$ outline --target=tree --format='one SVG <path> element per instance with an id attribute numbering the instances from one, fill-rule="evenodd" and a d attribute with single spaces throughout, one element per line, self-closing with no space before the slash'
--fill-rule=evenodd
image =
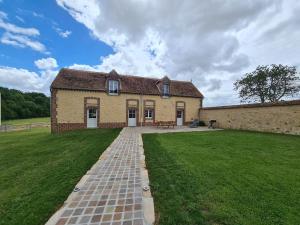
<path id="1" fill-rule="evenodd" d="M 246 74 L 242 79 L 238 80 L 234 83 L 234 89 L 239 92 L 240 97 L 242 102 L 260 101 L 261 103 L 268 102 L 277 102 L 284 97 L 291 97 L 296 95 L 300 90 L 300 80 L 297 74 L 296 68 L 293 66 L 285 66 L 280 64 L 278 65 L 273 64 L 269 66 L 258 66 L 255 71 Z"/>
<path id="2" fill-rule="evenodd" d="M 50 98 L 46 96 L 42 93 L 34 93 L 36 92 L 24 93 L 17 90 L 0 87 L 2 108 L 1 106 L 2 118 L 3 120 L 14 119 L 26 118 L 41 117 L 46 117 L 50 115 Z"/>

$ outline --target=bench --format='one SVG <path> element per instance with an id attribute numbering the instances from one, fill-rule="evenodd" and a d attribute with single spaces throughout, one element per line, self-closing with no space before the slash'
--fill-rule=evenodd
<path id="1" fill-rule="evenodd" d="M 175 123 L 174 121 L 160 121 L 156 122 L 157 129 L 158 128 L 174 128 L 176 124 Z"/>

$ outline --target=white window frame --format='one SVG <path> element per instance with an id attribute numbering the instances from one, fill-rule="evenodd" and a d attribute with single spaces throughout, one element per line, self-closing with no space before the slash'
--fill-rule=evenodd
<path id="1" fill-rule="evenodd" d="M 95 108 L 90 108 L 88 111 L 88 115 L 89 113 L 88 118 L 97 118 L 97 109 Z"/>
<path id="2" fill-rule="evenodd" d="M 170 89 L 169 84 L 163 84 L 163 96 L 169 96 L 170 94 Z"/>
<path id="3" fill-rule="evenodd" d="M 132 118 L 136 118 L 136 109 L 129 109 L 128 114 L 128 118 Z M 133 116 L 134 116 L 135 117 L 133 117 Z"/>
<path id="4" fill-rule="evenodd" d="M 115 80 L 109 80 L 108 87 L 109 91 L 108 91 L 110 95 L 118 95 L 119 93 L 119 81 Z"/>
<path id="5" fill-rule="evenodd" d="M 145 109 L 144 113 L 145 117 L 145 119 L 153 119 L 153 109 Z M 151 117 L 150 115 L 151 113 Z"/>

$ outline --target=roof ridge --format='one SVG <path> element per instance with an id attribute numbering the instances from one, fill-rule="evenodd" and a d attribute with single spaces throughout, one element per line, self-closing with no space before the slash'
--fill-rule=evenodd
<path id="1" fill-rule="evenodd" d="M 125 74 L 119 73 L 116 71 L 118 74 L 119 75 L 125 77 L 130 77 L 146 79 L 156 80 L 157 81 L 162 79 L 163 77 L 162 78 L 148 77 L 143 76 L 139 75 Z M 65 68 L 65 67 L 60 70 L 70 70 L 79 72 L 96 73 L 100 74 L 107 75 L 110 73 L 108 72 L 95 71 L 85 70 L 69 68 Z M 190 81 L 185 81 L 170 79 L 170 81 L 177 82 L 183 83 L 181 82 L 189 83 L 193 83 Z"/>
<path id="2" fill-rule="evenodd" d="M 119 74 L 120 76 L 127 77 L 141 78 L 144 79 L 159 80 L 159 78 L 150 77 L 146 77 L 139 75 L 135 75 L 123 74 Z"/>
<path id="3" fill-rule="evenodd" d="M 180 83 L 184 82 L 185 83 L 189 83 L 194 84 L 190 81 L 186 81 L 176 80 L 172 80 L 170 81 L 176 82 L 180 82 Z"/>
<path id="4" fill-rule="evenodd" d="M 82 72 L 89 73 L 93 73 L 104 74 L 102 75 L 107 74 L 109 73 L 99 71 L 85 70 L 75 69 L 71 68 L 67 68 L 63 67 L 62 69 L 61 67 L 61 71 L 66 70 L 68 70 L 76 72 Z"/>

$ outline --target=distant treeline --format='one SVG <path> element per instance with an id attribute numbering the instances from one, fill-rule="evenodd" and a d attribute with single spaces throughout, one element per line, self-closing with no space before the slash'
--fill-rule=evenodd
<path id="1" fill-rule="evenodd" d="M 1 97 L 1 110 L 2 120 L 17 119 L 27 118 L 42 117 L 48 117 L 50 114 L 50 98 L 42 93 L 31 92 L 25 93 L 18 90 L 0 87 Z"/>

